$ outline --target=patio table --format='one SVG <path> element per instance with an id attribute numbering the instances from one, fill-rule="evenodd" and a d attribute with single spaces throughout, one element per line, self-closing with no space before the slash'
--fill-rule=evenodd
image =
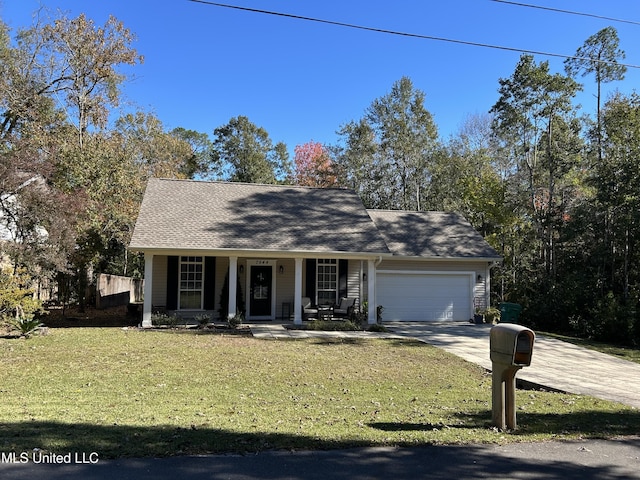
<path id="1" fill-rule="evenodd" d="M 332 306 L 328 305 L 318 305 L 317 309 L 318 311 L 317 315 L 319 320 L 332 320 L 333 316 L 333 310 Z"/>

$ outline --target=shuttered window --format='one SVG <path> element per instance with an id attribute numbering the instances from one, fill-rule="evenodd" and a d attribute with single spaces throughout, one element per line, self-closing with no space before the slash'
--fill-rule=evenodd
<path id="1" fill-rule="evenodd" d="M 179 307 L 181 310 L 202 309 L 203 289 L 204 280 L 203 273 L 203 257 L 199 256 L 180 256 L 180 263 L 179 301 Z"/>
<path id="2" fill-rule="evenodd" d="M 316 263 L 317 269 L 317 279 L 316 283 L 317 291 L 317 304 L 322 305 L 336 303 L 337 298 L 338 278 L 338 265 L 336 259 L 318 259 Z"/>

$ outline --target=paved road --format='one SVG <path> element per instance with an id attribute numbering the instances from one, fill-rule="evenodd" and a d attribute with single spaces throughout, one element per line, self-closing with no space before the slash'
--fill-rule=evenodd
<path id="1" fill-rule="evenodd" d="M 286 452 L 269 452 L 247 456 L 232 455 L 101 461 L 94 465 L 14 465 L 0 464 L 0 477 L 4 480 L 30 480 L 35 478 L 49 480 L 83 479 L 90 480 L 159 480 L 188 479 L 193 480 L 216 479 L 241 480 L 300 480 L 333 479 L 366 480 L 375 479 L 412 480 L 424 478 L 435 479 L 510 479 L 619 480 L 640 478 L 640 437 L 615 441 L 557 442 L 534 444 L 459 446 L 412 448 L 370 448 L 332 451 Z"/>

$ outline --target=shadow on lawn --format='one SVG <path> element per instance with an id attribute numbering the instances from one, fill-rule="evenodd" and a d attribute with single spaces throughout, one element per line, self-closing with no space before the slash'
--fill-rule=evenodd
<path id="1" fill-rule="evenodd" d="M 0 472 L 12 479 L 32 478 L 35 472 L 46 473 L 47 478 L 56 480 L 70 477 L 115 478 L 228 478 L 232 477 L 274 479 L 286 477 L 293 480 L 315 478 L 393 478 L 397 479 L 430 478 L 513 478 L 614 479 L 631 478 L 616 466 L 614 461 L 585 465 L 582 458 L 568 455 L 560 460 L 546 460 L 501 454 L 499 445 L 420 446 L 411 448 L 373 448 L 345 449 L 370 446 L 360 442 L 325 442 L 308 437 L 277 434 L 241 434 L 209 428 L 200 430 L 152 427 L 69 425 L 52 422 L 8 423 L 0 427 L 0 451 L 7 452 L 31 451 L 33 447 L 49 442 L 56 445 L 54 453 L 97 453 L 100 461 L 94 465 L 36 465 L 32 468 L 23 468 L 19 465 L 0 464 Z M 267 451 L 260 455 L 238 455 L 160 458 L 199 453 Z M 640 448 L 640 440 L 635 438 L 614 441 L 622 448 Z M 106 457 L 146 457 L 128 461 L 105 462 Z M 332 451 L 308 451 L 314 449 L 341 449 Z M 302 452 L 294 456 L 290 451 L 294 449 Z M 577 451 L 578 446 L 572 446 L 571 451 Z"/>
<path id="2" fill-rule="evenodd" d="M 194 328 L 196 327 L 186 328 L 178 326 L 174 328 L 164 327 L 143 328 L 139 331 L 146 332 L 161 332 L 169 334 L 200 336 L 212 335 L 245 336 L 252 336 L 252 333 L 249 327 L 244 326 L 236 328 L 221 326 L 211 326 L 204 328 Z"/>
<path id="3" fill-rule="evenodd" d="M 578 412 L 563 414 L 538 414 L 523 412 L 517 412 L 517 423 L 518 429 L 511 434 L 523 436 L 534 434 L 579 434 L 585 438 L 602 438 L 606 437 L 636 435 L 640 432 L 640 411 L 607 412 L 593 411 Z M 390 422 L 370 423 L 370 427 L 389 432 L 414 431 L 429 431 L 434 429 L 451 428 L 483 429 L 491 428 L 491 411 L 470 414 L 460 413 L 452 415 L 453 419 L 450 423 L 444 424 Z"/>
<path id="4" fill-rule="evenodd" d="M 423 342 L 409 338 L 387 338 L 377 339 L 370 337 L 357 337 L 359 336 L 351 337 L 328 337 L 311 337 L 308 339 L 310 343 L 321 345 L 342 345 L 346 344 L 353 345 L 370 345 L 372 340 L 379 340 L 387 342 L 392 345 L 402 347 L 410 347 L 435 348 Z"/>
<path id="5" fill-rule="evenodd" d="M 369 443 L 354 441 L 330 441 L 296 435 L 258 432 L 254 433 L 242 433 L 194 425 L 189 428 L 162 425 L 156 426 L 148 426 L 69 424 L 58 422 L 33 422 L 0 424 L 0 452 L 13 451 L 31 451 L 35 448 L 56 452 L 97 452 L 102 458 L 189 455 L 211 453 L 240 453 L 255 452 L 276 449 L 330 449 L 369 446 Z"/>
<path id="6" fill-rule="evenodd" d="M 370 341 L 366 338 L 356 337 L 311 337 L 309 340 L 310 343 L 318 345 L 331 346 L 333 345 L 338 346 L 346 344 L 356 346 L 370 345 Z"/>
<path id="7" fill-rule="evenodd" d="M 0 424 L 0 451 L 31 451 L 34 447 L 54 451 L 97 452 L 104 458 L 121 457 L 169 456 L 176 455 L 239 452 L 253 452 L 277 449 L 291 450 L 308 449 L 338 449 L 381 445 L 361 440 L 328 440 L 307 436 L 265 432 L 241 433 L 204 426 L 193 426 L 186 428 L 171 426 L 142 426 L 71 424 L 35 421 L 31 422 Z M 511 434 L 520 436 L 526 441 L 526 435 L 555 433 L 578 434 L 584 438 L 597 438 L 636 435 L 640 430 L 640 412 L 601 413 L 596 410 L 578 413 L 560 414 L 540 414 L 518 413 L 518 430 Z M 484 430 L 491 427 L 491 411 L 472 414 L 459 413 L 452 415 L 450 423 L 425 423 L 382 422 L 367 424 L 372 428 L 389 432 L 422 431 L 451 428 Z M 385 444 L 403 444 L 391 438 Z M 403 446 L 417 446 L 412 442 Z"/>

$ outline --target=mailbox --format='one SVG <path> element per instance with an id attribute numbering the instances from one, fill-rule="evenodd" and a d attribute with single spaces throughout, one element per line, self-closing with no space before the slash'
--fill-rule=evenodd
<path id="1" fill-rule="evenodd" d="M 530 366 L 535 338 L 535 333 L 527 328 L 516 324 L 502 323 L 491 328 L 490 335 L 490 356 L 492 363 L 492 412 L 493 424 L 501 429 L 507 428 L 516 430 L 516 415 L 515 398 L 516 387 L 515 376 L 518 370 L 525 366 Z"/>
<path id="2" fill-rule="evenodd" d="M 530 366 L 535 336 L 533 331 L 525 327 L 514 324 L 500 324 L 493 327 L 490 332 L 490 357 L 493 362 L 509 365 L 518 366 Z"/>

